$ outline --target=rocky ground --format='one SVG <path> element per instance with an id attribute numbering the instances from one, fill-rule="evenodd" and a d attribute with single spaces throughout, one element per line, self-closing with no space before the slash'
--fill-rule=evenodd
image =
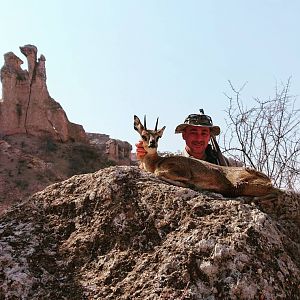
<path id="1" fill-rule="evenodd" d="M 182 299 L 300 299 L 300 195 L 286 194 L 271 202 L 262 202 L 247 198 L 224 199 L 221 195 L 205 192 L 201 193 L 185 188 L 172 186 L 135 167 L 118 167 L 105 168 L 95 173 L 74 176 L 68 180 L 51 185 L 28 200 L 14 207 L 0 218 L 0 299 Z"/>

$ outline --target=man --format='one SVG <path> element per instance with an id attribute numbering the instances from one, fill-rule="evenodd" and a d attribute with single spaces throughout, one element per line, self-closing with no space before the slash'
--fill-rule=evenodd
<path id="1" fill-rule="evenodd" d="M 183 155 L 189 157 L 191 157 L 209 162 L 214 164 L 226 166 L 241 166 L 242 163 L 229 158 L 224 157 L 218 149 L 214 149 L 209 143 L 211 141 L 214 145 L 215 148 L 219 148 L 214 137 L 220 134 L 220 130 L 219 126 L 214 126 L 212 120 L 210 116 L 204 114 L 204 110 L 200 109 L 200 114 L 191 114 L 186 118 L 184 122 L 176 127 L 175 133 L 181 133 L 184 140 L 186 144 Z M 142 146 L 142 141 L 135 145 L 137 146 L 137 158 L 142 159 L 146 153 L 146 152 Z"/>

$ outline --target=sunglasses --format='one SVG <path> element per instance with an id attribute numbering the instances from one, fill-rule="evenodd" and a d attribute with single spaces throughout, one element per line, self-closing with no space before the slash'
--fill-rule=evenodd
<path id="1" fill-rule="evenodd" d="M 212 120 L 210 116 L 206 115 L 195 114 L 191 114 L 185 119 L 184 123 L 193 123 L 195 125 L 203 125 L 203 124 L 212 126 Z"/>

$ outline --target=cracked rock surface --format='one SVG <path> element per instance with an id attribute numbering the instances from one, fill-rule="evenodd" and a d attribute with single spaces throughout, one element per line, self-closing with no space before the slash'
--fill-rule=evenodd
<path id="1" fill-rule="evenodd" d="M 290 193 L 271 203 L 254 203 L 251 198 L 225 198 L 218 194 L 196 191 L 170 185 L 135 167 L 116 166 L 103 169 L 95 173 L 74 176 L 67 180 L 50 186 L 13 208 L 0 218 L 0 299 L 211 299 L 300 299 L 300 268 L 299 195 Z"/>

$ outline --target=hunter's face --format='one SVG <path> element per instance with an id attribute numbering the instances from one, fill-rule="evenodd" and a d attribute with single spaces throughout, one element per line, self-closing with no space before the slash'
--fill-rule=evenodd
<path id="1" fill-rule="evenodd" d="M 210 129 L 207 127 L 187 126 L 184 131 L 182 135 L 186 143 L 186 150 L 193 156 L 199 154 L 197 155 L 204 153 L 206 148 L 208 145 L 210 138 Z"/>

